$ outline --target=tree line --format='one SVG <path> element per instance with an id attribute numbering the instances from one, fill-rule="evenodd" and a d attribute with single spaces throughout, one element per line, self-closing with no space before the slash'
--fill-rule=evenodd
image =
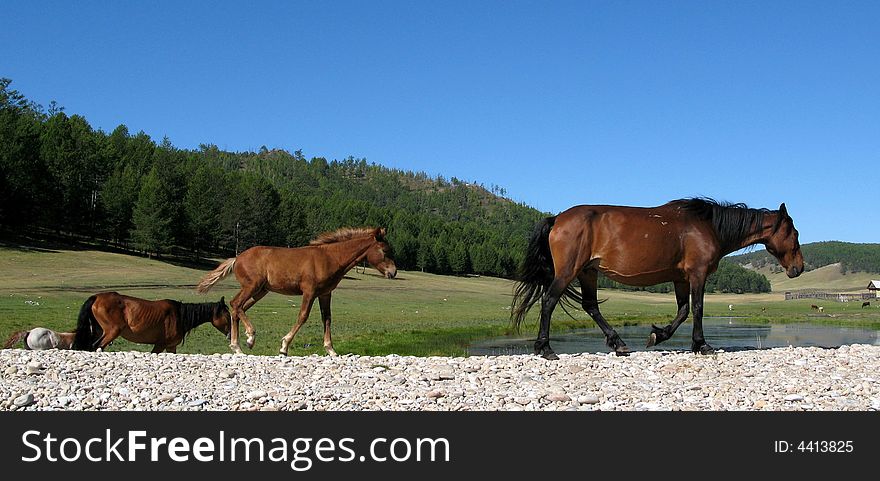
<path id="1" fill-rule="evenodd" d="M 122 124 L 109 133 L 93 129 L 82 115 L 69 115 L 53 102 L 47 110 L 12 88 L 10 79 L 0 79 L 0 226 L 89 240 L 151 255 L 232 256 L 254 245 L 301 246 L 320 233 L 346 226 L 386 226 L 398 268 L 444 274 L 477 274 L 513 278 L 521 261 L 533 226 L 545 213 L 503 197 L 507 191 L 493 184 L 489 189 L 477 183 L 388 168 L 352 157 L 339 161 L 263 147 L 256 152 L 226 152 L 209 143 L 194 149 L 178 149 L 166 138 L 157 142 L 142 131 L 133 134 Z M 749 280 L 740 287 L 719 287 L 733 291 L 751 289 Z M 603 287 L 618 287 L 605 278 Z M 654 290 L 671 290 L 661 285 Z"/>
<path id="2" fill-rule="evenodd" d="M 479 274 L 512 277 L 522 257 L 530 230 L 542 214 L 535 209 L 499 196 L 478 184 L 387 168 L 351 157 L 340 161 L 263 148 L 256 152 L 225 152 L 208 143 L 192 150 L 175 148 L 167 138 L 157 142 L 143 132 L 133 134 L 122 124 L 109 133 L 93 129 L 83 116 L 68 114 L 53 104 L 48 111 L 10 87 L 10 79 L 0 79 L 0 225 L 44 230 L 59 236 L 82 237 L 151 255 L 233 255 L 255 245 L 302 246 L 318 234 L 345 226 L 386 226 L 399 268 L 445 274 Z M 505 191 L 492 185 L 494 193 Z"/>

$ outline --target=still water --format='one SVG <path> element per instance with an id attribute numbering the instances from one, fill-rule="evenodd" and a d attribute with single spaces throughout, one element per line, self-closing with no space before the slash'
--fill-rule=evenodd
<path id="1" fill-rule="evenodd" d="M 714 348 L 728 351 L 792 346 L 797 347 L 836 347 L 849 344 L 863 344 L 880 345 L 880 331 L 862 328 L 800 324 L 749 324 L 747 319 L 732 317 L 705 317 L 703 323 L 705 338 Z M 615 327 L 617 331 L 631 351 L 658 350 L 690 350 L 692 323 L 688 321 L 680 327 L 672 338 L 655 347 L 645 349 L 646 340 L 651 330 L 649 325 Z M 599 328 L 566 331 L 553 335 L 551 330 L 551 344 L 556 353 L 611 352 L 605 345 L 605 339 Z M 521 335 L 495 338 L 475 342 L 468 347 L 468 355 L 504 355 L 532 353 L 537 326 L 531 325 L 533 332 L 527 337 L 525 325 Z"/>

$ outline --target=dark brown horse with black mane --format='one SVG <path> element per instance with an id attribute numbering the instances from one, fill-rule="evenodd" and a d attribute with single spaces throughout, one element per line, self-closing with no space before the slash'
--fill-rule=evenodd
<path id="1" fill-rule="evenodd" d="M 153 353 L 165 351 L 175 353 L 177 347 L 191 330 L 200 325 L 209 322 L 222 333 L 228 335 L 231 316 L 223 298 L 218 302 L 210 303 L 185 303 L 167 299 L 152 301 L 119 294 L 115 292 L 104 292 L 92 296 L 85 301 L 80 311 L 72 349 L 93 351 L 97 349 L 104 349 L 115 339 L 120 336 L 134 343 L 154 344 Z"/>
<path id="2" fill-rule="evenodd" d="M 247 335 L 247 346 L 252 349 L 255 339 L 255 330 L 245 312 L 270 291 L 287 295 L 303 295 L 297 321 L 287 335 L 283 337 L 279 353 L 286 355 L 291 341 L 308 318 L 315 299 L 318 299 L 324 326 L 324 348 L 329 355 L 335 356 L 330 330 L 331 316 L 331 293 L 338 285 L 346 273 L 364 259 L 388 279 L 394 278 L 397 271 L 386 236 L 385 228 L 345 228 L 323 234 L 311 241 L 309 246 L 289 248 L 258 246 L 246 250 L 236 257 L 228 259 L 202 278 L 196 289 L 202 294 L 233 271 L 242 289 L 231 300 L 232 324 L 230 347 L 235 353 L 240 353 L 238 320 L 243 319 Z"/>
<path id="3" fill-rule="evenodd" d="M 541 299 L 540 326 L 534 352 L 548 359 L 557 359 L 549 343 L 550 318 L 560 299 L 582 306 L 604 333 L 607 345 L 619 354 L 628 354 L 628 348 L 600 313 L 597 295 L 597 277 L 599 271 L 611 279 L 631 286 L 648 286 L 663 282 L 673 282 L 679 311 L 670 324 L 662 328 L 653 326 L 647 343 L 649 347 L 669 339 L 688 315 L 691 304 L 694 318 L 692 350 L 703 355 L 714 351 L 704 338 L 702 327 L 704 288 L 708 275 L 715 271 L 722 256 L 755 244 L 764 244 L 768 252 L 777 258 L 790 278 L 800 275 L 804 268 L 797 232 L 784 204 L 776 211 L 749 208 L 745 205 L 724 203 L 705 198 L 674 200 L 662 206 L 646 208 L 599 205 L 575 206 L 554 217 L 546 218 L 537 225 L 529 244 L 514 295 L 511 317 L 518 328 L 531 306 Z M 580 282 L 580 294 L 570 285 L 576 277 Z"/>

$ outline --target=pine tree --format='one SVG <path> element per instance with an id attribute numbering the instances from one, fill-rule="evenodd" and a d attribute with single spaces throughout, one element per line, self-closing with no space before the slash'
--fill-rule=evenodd
<path id="1" fill-rule="evenodd" d="M 225 235 L 232 240 L 233 246 L 237 249 L 237 253 L 256 245 L 276 245 L 283 244 L 284 240 L 280 239 L 277 220 L 279 216 L 278 212 L 280 201 L 278 193 L 270 183 L 261 177 L 247 173 L 248 174 L 235 174 L 227 178 L 229 193 L 223 208 L 224 226 Z"/>
<path id="2" fill-rule="evenodd" d="M 416 258 L 416 264 L 419 269 L 424 272 L 433 272 L 435 265 L 433 246 L 433 243 L 427 235 L 420 235 L 418 239 L 418 244 Z"/>
<path id="3" fill-rule="evenodd" d="M 288 190 L 281 194 L 281 201 L 279 207 L 279 214 L 277 226 L 283 244 L 290 247 L 296 247 L 306 245 L 309 241 L 311 237 L 307 229 L 306 206 L 298 197 L 296 193 Z"/>
<path id="4" fill-rule="evenodd" d="M 120 165 L 110 176 L 103 185 L 100 197 L 102 208 L 106 215 L 105 223 L 114 241 L 118 244 L 124 244 L 132 227 L 132 219 L 134 207 L 137 202 L 140 190 L 138 186 L 138 177 L 131 166 L 124 166 Z"/>
<path id="5" fill-rule="evenodd" d="M 222 172 L 210 168 L 202 163 L 195 171 L 187 183 L 186 193 L 183 200 L 183 208 L 186 224 L 188 243 L 198 251 L 215 246 L 218 238 L 220 228 L 221 202 L 223 189 Z"/>
<path id="6" fill-rule="evenodd" d="M 46 193 L 50 191 L 44 166 L 40 157 L 40 137 L 43 115 L 38 106 L 33 104 L 17 91 L 9 88 L 11 80 L 0 78 L 0 224 L 16 225 L 39 224 L 39 214 L 45 210 L 47 204 L 43 202 Z"/>
<path id="7" fill-rule="evenodd" d="M 152 168 L 143 181 L 138 198 L 133 210 L 133 229 L 131 233 L 132 240 L 135 246 L 150 255 L 154 253 L 158 255 L 167 251 L 173 243 L 172 227 L 173 211 L 172 201 L 169 188 L 162 182 L 156 168 Z"/>
<path id="8" fill-rule="evenodd" d="M 460 275 L 470 271 L 470 262 L 467 248 L 463 242 L 457 242 L 452 249 L 449 250 L 449 254 L 448 256 L 450 269 L 455 274 Z"/>
<path id="9" fill-rule="evenodd" d="M 418 243 L 417 239 L 405 231 L 400 232 L 394 231 L 389 231 L 389 240 L 393 249 L 393 257 L 398 268 L 403 269 L 409 269 L 416 268 L 418 264 L 417 260 L 418 252 Z"/>
<path id="10" fill-rule="evenodd" d="M 432 248 L 435 272 L 439 274 L 445 274 L 450 271 L 448 254 L 449 248 L 448 237 L 445 233 L 435 241 Z"/>

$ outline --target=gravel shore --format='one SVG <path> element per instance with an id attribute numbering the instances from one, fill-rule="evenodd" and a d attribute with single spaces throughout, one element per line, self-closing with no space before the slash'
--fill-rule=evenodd
<path id="1" fill-rule="evenodd" d="M 880 410 L 880 346 L 854 345 L 831 349 L 809 348 L 784 348 L 719 353 L 710 357 L 671 351 L 637 352 L 627 357 L 599 354 L 560 355 L 560 361 L 550 362 L 535 356 L 461 357 L 341 356 L 276 357 L 226 354 L 204 355 L 107 352 L 0 350 L 0 410 L 325 410 L 329 411 L 404 410 L 616 410 L 621 411 L 734 410 L 807 411 Z"/>

